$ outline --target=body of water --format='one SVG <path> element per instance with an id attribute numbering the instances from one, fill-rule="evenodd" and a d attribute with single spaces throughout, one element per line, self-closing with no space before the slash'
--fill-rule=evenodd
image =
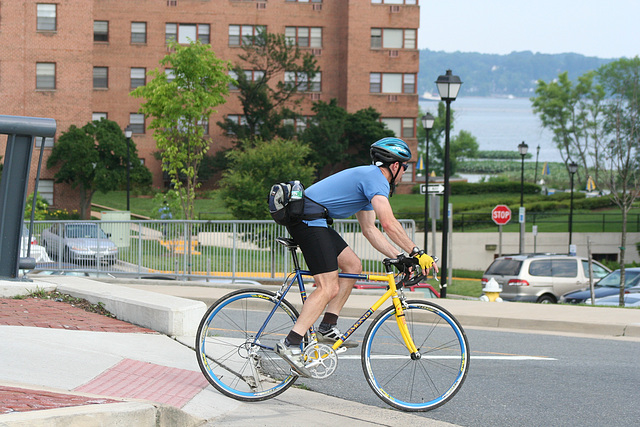
<path id="1" fill-rule="evenodd" d="M 528 161 L 536 162 L 536 148 L 540 145 L 539 162 L 554 161 L 561 161 L 559 152 L 553 141 L 551 132 L 542 128 L 539 118 L 532 111 L 531 101 L 527 98 L 510 98 L 470 97 L 463 96 L 456 99 L 451 105 L 454 115 L 452 136 L 457 135 L 461 129 L 469 132 L 476 137 L 480 150 L 490 151 L 495 150 L 505 150 L 517 152 L 519 144 L 524 141 L 529 147 L 527 151 L 533 155 Z M 423 111 L 436 115 L 437 111 L 437 101 L 420 101 L 420 105 Z"/>

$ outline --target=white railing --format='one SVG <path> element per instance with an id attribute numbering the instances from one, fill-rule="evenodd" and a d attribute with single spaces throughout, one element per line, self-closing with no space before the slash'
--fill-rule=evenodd
<path id="1" fill-rule="evenodd" d="M 288 236 L 286 229 L 272 221 L 134 221 L 36 221 L 33 226 L 33 236 L 41 248 L 32 246 L 32 253 L 45 251 L 51 259 L 49 263 L 41 258 L 37 265 L 38 270 L 60 271 L 84 273 L 142 278 L 173 278 L 183 280 L 237 280 L 242 279 L 265 280 L 280 280 L 293 269 L 290 253 L 275 241 L 275 237 Z M 383 255 L 376 251 L 363 236 L 357 220 L 337 220 L 333 226 L 363 261 L 364 271 L 372 273 L 383 273 L 382 262 Z M 52 225 L 59 235 L 66 225 L 80 223 L 97 224 L 108 237 L 107 241 L 93 238 L 73 240 L 51 236 Z M 411 220 L 400 220 L 402 225 L 413 240 L 415 233 L 415 222 Z M 109 241 L 115 244 L 117 251 L 106 252 Z M 304 257 L 299 257 L 304 266 Z"/>

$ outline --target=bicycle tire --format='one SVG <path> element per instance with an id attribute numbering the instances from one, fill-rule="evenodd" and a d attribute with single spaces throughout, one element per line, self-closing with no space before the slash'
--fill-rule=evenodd
<path id="1" fill-rule="evenodd" d="M 367 330 L 362 347 L 362 365 L 367 382 L 377 396 L 391 406 L 404 411 L 427 411 L 437 408 L 451 399 L 460 389 L 466 377 L 469 367 L 468 342 L 464 331 L 457 320 L 442 307 L 427 301 L 413 300 L 406 302 L 407 306 L 404 310 L 405 319 L 413 340 L 421 356 L 414 361 L 405 345 L 395 318 L 395 306 L 389 307 L 379 314 Z"/>
<path id="2" fill-rule="evenodd" d="M 276 343 L 286 336 L 293 326 L 298 317 L 298 312 L 288 301 L 283 300 L 265 326 L 264 323 L 277 301 L 276 294 L 269 291 L 257 289 L 244 289 L 229 293 L 221 298 L 207 310 L 198 327 L 195 344 L 198 363 L 202 372 L 212 386 L 226 396 L 242 401 L 260 401 L 275 397 L 284 391 L 296 381 L 297 375 L 291 372 L 290 366 L 273 351 Z M 254 342 L 255 335 L 264 325 L 264 330 L 258 339 L 259 345 Z"/>

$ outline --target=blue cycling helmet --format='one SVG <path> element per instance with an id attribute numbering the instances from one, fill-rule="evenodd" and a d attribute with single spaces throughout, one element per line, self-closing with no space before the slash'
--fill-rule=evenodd
<path id="1" fill-rule="evenodd" d="M 379 166 L 385 164 L 389 164 L 397 162 L 403 163 L 409 161 L 412 155 L 407 143 L 401 139 L 394 137 L 386 137 L 377 141 L 371 145 L 370 153 L 373 163 Z"/>

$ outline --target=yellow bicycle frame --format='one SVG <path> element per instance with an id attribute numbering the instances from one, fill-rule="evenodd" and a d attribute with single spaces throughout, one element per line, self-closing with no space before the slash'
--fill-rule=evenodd
<path id="1" fill-rule="evenodd" d="M 388 282 L 388 290 L 364 313 L 344 335 L 349 336 L 369 317 L 387 301 L 391 297 L 396 311 L 395 316 L 398 327 L 404 341 L 406 348 L 413 354 L 417 353 L 418 351 L 409 332 L 406 322 L 404 312 L 399 298 L 393 273 L 390 272 L 385 275 L 363 275 L 363 277 L 371 281 Z M 332 349 L 337 350 L 344 342 L 340 339 L 333 344 Z"/>

